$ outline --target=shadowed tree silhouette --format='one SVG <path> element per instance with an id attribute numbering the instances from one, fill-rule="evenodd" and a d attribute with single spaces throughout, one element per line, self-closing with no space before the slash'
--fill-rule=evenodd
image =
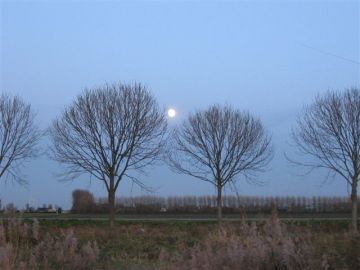
<path id="1" fill-rule="evenodd" d="M 110 226 L 113 227 L 115 214 L 115 194 L 121 180 L 125 178 L 130 179 L 142 188 L 147 188 L 133 173 L 144 172 L 145 168 L 160 159 L 165 143 L 165 137 L 167 126 L 166 118 L 163 111 L 161 111 L 155 99 L 145 87 L 138 83 L 132 84 L 116 84 L 108 85 L 92 90 L 86 90 L 83 94 L 79 95 L 72 105 L 66 108 L 61 117 L 54 121 L 51 130 L 53 158 L 64 165 L 66 169 L 65 178 L 72 179 L 83 173 L 88 173 L 105 184 L 108 194 L 110 217 Z"/>
<path id="2" fill-rule="evenodd" d="M 302 116 L 298 118 L 297 127 L 293 132 L 292 136 L 295 143 L 301 153 L 312 158 L 310 162 L 299 162 L 291 161 L 310 168 L 310 170 L 320 168 L 324 168 L 343 178 L 351 188 L 352 216 L 352 230 L 357 232 L 357 193 L 360 170 L 360 92 L 358 88 L 352 88 L 342 92 L 330 91 L 322 96 L 317 96 L 313 104 L 306 107 Z"/>
<path id="3" fill-rule="evenodd" d="M 168 163 L 173 170 L 179 173 L 186 174 L 210 183 L 216 187 L 217 191 L 217 210 L 219 223 L 221 223 L 222 215 L 222 193 L 223 187 L 229 183 L 234 183 L 237 178 L 240 174 L 255 182 L 254 173 L 261 171 L 268 163 L 272 156 L 272 151 L 270 143 L 270 138 L 266 133 L 260 121 L 252 116 L 248 113 L 244 113 L 233 109 L 229 106 L 222 107 L 218 105 L 214 105 L 206 110 L 197 112 L 189 116 L 178 129 L 174 131 L 172 147 L 169 151 L 169 159 Z"/>
<path id="4" fill-rule="evenodd" d="M 41 136 L 41 133 L 34 123 L 35 116 L 31 109 L 31 105 L 24 103 L 19 97 L 2 94 L 0 96 L 0 179 L 6 175 L 11 178 L 20 183 L 27 183 L 20 173 L 20 168 L 26 160 L 36 156 L 37 152 L 36 146 Z"/>

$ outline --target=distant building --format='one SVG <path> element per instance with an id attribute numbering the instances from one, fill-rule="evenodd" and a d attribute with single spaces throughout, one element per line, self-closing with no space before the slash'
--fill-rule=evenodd
<path id="1" fill-rule="evenodd" d="M 54 208 L 52 204 L 50 204 L 46 207 L 44 204 L 43 207 L 41 207 L 37 208 L 36 212 L 41 213 L 58 213 L 58 211 L 55 207 Z"/>

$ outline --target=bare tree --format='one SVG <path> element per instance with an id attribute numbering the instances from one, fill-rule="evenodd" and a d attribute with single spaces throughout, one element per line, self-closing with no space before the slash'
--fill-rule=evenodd
<path id="1" fill-rule="evenodd" d="M 11 178 L 20 183 L 26 183 L 19 170 L 25 161 L 35 156 L 37 152 L 36 145 L 41 136 L 40 132 L 34 124 L 34 118 L 35 116 L 31 109 L 31 105 L 24 103 L 18 96 L 11 96 L 4 93 L 0 95 L 0 179 L 6 175 Z"/>
<path id="2" fill-rule="evenodd" d="M 270 138 L 266 133 L 261 122 L 253 117 L 248 113 L 243 113 L 228 106 L 222 107 L 218 105 L 214 105 L 206 110 L 197 112 L 191 115 L 183 123 L 181 127 L 174 132 L 174 142 L 169 154 L 169 165 L 177 172 L 189 175 L 199 179 L 210 183 L 216 187 L 217 191 L 217 202 L 218 220 L 221 224 L 222 214 L 222 193 L 223 187 L 229 183 L 233 184 L 240 174 L 255 182 L 254 173 L 261 171 L 270 160 L 272 156 L 272 151 L 270 143 Z"/>
<path id="3" fill-rule="evenodd" d="M 88 173 L 105 184 L 107 190 L 110 214 L 110 225 L 113 226 L 115 213 L 115 194 L 121 180 L 125 178 L 131 179 L 135 183 L 144 188 L 147 188 L 136 176 L 135 172 L 144 172 L 145 167 L 160 159 L 164 145 L 167 122 L 164 114 L 160 109 L 155 99 L 145 87 L 137 83 L 132 84 L 118 84 L 108 85 L 92 90 L 85 90 L 83 94 L 77 97 L 73 104 L 65 109 L 61 117 L 54 121 L 50 132 L 52 136 L 52 151 L 54 159 L 65 165 L 66 171 L 65 176 L 69 179 L 73 179 L 83 173 Z"/>
<path id="4" fill-rule="evenodd" d="M 351 188 L 352 214 L 352 229 L 357 232 L 357 191 L 360 172 L 360 89 L 353 88 L 340 92 L 333 91 L 321 96 L 317 96 L 313 104 L 306 107 L 303 115 L 298 120 L 297 125 L 297 129 L 293 131 L 292 137 L 301 153 L 311 157 L 313 159 L 308 162 L 295 162 L 301 165 L 307 166 L 311 169 L 324 168 L 337 175 L 341 176 Z"/>

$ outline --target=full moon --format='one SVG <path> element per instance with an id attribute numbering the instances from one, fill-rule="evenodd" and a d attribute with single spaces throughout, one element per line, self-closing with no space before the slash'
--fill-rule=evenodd
<path id="1" fill-rule="evenodd" d="M 169 114 L 167 115 L 171 118 L 174 118 L 176 116 L 176 112 L 175 109 L 171 109 L 173 108 L 169 109 L 167 113 Z"/>

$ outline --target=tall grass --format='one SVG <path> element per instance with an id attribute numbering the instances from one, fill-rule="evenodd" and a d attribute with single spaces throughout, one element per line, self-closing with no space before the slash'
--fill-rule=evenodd
<path id="1" fill-rule="evenodd" d="M 52 235 L 48 233 L 41 239 L 40 234 L 40 227 L 38 221 L 34 220 L 32 224 L 26 223 L 18 219 L 11 219 L 6 222 L 0 222 L 0 269 L 5 270 L 25 269 L 23 270 L 41 269 L 95 269 L 96 262 L 99 254 L 99 250 L 96 242 L 88 242 L 81 246 L 74 235 L 72 231 L 64 232 L 59 235 Z"/>
<path id="2" fill-rule="evenodd" d="M 142 222 L 118 223 L 113 233 L 109 235 L 109 228 L 106 223 L 100 222 L 66 221 L 68 226 L 62 226 L 59 221 L 42 221 L 40 226 L 37 220 L 25 222 L 18 219 L 12 219 L 0 222 L 0 270 L 21 269 L 139 269 L 172 269 L 176 270 L 189 269 L 207 269 L 211 270 L 232 269 L 290 269 L 338 269 L 349 270 L 360 269 L 360 237 L 347 231 L 347 223 L 322 222 L 294 223 L 288 224 L 282 223 L 274 216 L 265 222 L 249 223 L 245 221 L 224 223 L 219 229 L 216 223 L 204 222 Z"/>
<path id="3" fill-rule="evenodd" d="M 345 234 L 343 239 L 341 239 L 345 253 L 339 254 L 331 245 L 335 242 L 332 240 L 328 243 L 330 247 L 321 246 L 317 243 L 313 243 L 317 236 L 312 232 L 307 230 L 300 232 L 296 230 L 292 231 L 292 227 L 281 223 L 277 217 L 273 217 L 263 224 L 250 223 L 242 222 L 239 227 L 229 226 L 222 226 L 218 231 L 207 236 L 203 241 L 188 249 L 181 252 L 169 253 L 163 249 L 160 254 L 159 259 L 162 269 L 183 270 L 190 270 L 194 269 L 201 270 L 228 270 L 267 269 L 271 270 L 276 269 L 302 270 L 307 269 L 346 269 L 351 270 L 356 269 L 360 269 L 360 256 L 358 247 L 354 248 L 353 244 L 359 240 L 357 235 Z"/>

